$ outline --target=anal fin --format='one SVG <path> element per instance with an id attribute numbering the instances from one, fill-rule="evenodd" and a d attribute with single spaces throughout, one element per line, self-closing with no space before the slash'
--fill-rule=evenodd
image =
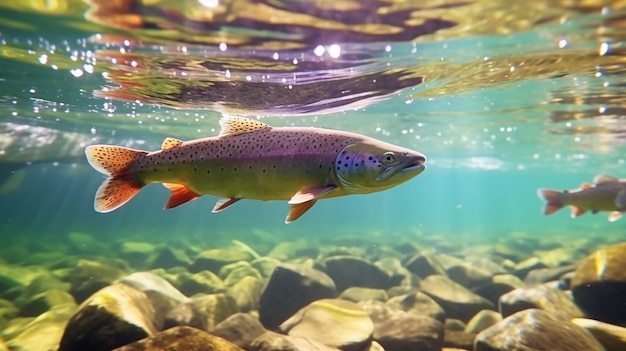
<path id="1" fill-rule="evenodd" d="M 188 188 L 185 184 L 169 183 L 163 183 L 163 185 L 171 191 L 170 197 L 164 208 L 169 209 L 173 208 L 195 199 L 201 195 Z"/>
<path id="2" fill-rule="evenodd" d="M 239 198 L 222 198 L 217 201 L 212 211 L 214 213 L 216 213 L 222 211 L 236 202 L 240 200 Z"/>
<path id="3" fill-rule="evenodd" d="M 308 201 L 294 204 L 291 204 L 290 209 L 286 218 L 285 221 L 286 224 L 290 223 L 296 220 L 300 217 L 313 206 L 316 202 L 316 200 L 312 200 Z"/>

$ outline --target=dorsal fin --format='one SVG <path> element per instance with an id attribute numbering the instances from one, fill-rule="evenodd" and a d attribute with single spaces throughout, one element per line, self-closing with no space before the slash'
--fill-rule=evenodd
<path id="1" fill-rule="evenodd" d="M 594 184 L 599 184 L 608 182 L 612 182 L 619 181 L 619 179 L 615 177 L 606 175 L 598 175 L 593 179 Z"/>
<path id="2" fill-rule="evenodd" d="M 220 137 L 236 135 L 270 128 L 272 127 L 260 121 L 242 117 L 226 115 L 223 115 L 219 122 L 221 127 L 221 131 L 218 136 Z"/>
<path id="3" fill-rule="evenodd" d="M 163 150 L 165 150 L 173 148 L 178 146 L 183 143 L 182 141 L 174 138 L 167 137 L 163 142 L 161 148 Z"/>

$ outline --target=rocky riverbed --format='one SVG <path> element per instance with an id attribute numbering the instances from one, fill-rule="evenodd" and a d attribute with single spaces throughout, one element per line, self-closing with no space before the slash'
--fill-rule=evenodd
<path id="1" fill-rule="evenodd" d="M 0 351 L 89 350 L 186 350 L 308 351 L 313 350 L 378 351 L 458 351 L 543 350 L 562 351 L 626 350 L 626 239 L 601 236 L 579 238 L 512 233 L 495 240 L 475 240 L 465 243 L 426 235 L 373 239 L 357 237 L 316 240 L 298 239 L 287 241 L 234 240 L 210 244 L 175 242 L 156 244 L 143 241 L 103 243 L 86 233 L 70 233 L 63 244 L 25 243 L 0 247 Z"/>

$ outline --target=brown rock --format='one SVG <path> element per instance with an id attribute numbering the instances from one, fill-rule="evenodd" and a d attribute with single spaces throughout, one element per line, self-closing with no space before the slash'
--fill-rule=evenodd
<path id="1" fill-rule="evenodd" d="M 226 340 L 192 327 L 181 326 L 171 328 L 144 339 L 135 342 L 115 349 L 114 351 L 245 351 Z"/>
<path id="2" fill-rule="evenodd" d="M 356 351 L 363 350 L 370 342 L 374 328 L 372 321 L 366 312 L 358 305 L 352 302 L 339 299 L 323 299 L 315 301 L 304 307 L 280 325 L 279 329 L 290 336 L 295 337 L 300 337 L 310 340 L 316 340 L 328 346 L 338 348 L 345 351 Z"/>
<path id="3" fill-rule="evenodd" d="M 551 316 L 548 312 L 537 309 L 528 309 L 516 313 L 504 319 L 500 322 L 484 330 L 477 335 L 474 345 L 474 351 L 508 351 L 512 350 L 539 351 L 547 350 L 554 351 L 603 351 L 603 347 L 588 333 L 583 329 L 568 321 Z"/>
<path id="4" fill-rule="evenodd" d="M 301 308 L 313 301 L 325 298 L 334 298 L 337 294 L 334 283 L 331 278 L 324 273 L 318 270 L 300 265 L 292 264 L 282 264 L 275 269 L 261 295 L 259 302 L 259 315 L 261 323 L 268 329 L 273 329 L 283 322 Z"/>
<path id="5" fill-rule="evenodd" d="M 418 315 L 428 316 L 437 320 L 443 323 L 446 317 L 446 314 L 442 307 L 434 300 L 426 294 L 421 292 L 415 292 L 413 293 L 397 296 L 391 298 L 386 302 L 387 306 L 397 310 L 400 310 Z"/>
<path id="6" fill-rule="evenodd" d="M 613 324 L 626 324 L 626 280 L 626 243 L 620 243 L 598 250 L 587 257 L 578 267 L 570 284 L 576 304 L 585 312 L 588 317 Z"/>
<path id="7" fill-rule="evenodd" d="M 468 333 L 464 331 L 450 330 L 446 329 L 444 334 L 443 347 L 450 347 L 466 349 L 472 349 L 476 334 Z"/>
<path id="8" fill-rule="evenodd" d="M 438 275 L 430 275 L 421 282 L 421 290 L 433 298 L 444 310 L 448 318 L 456 318 L 466 322 L 478 312 L 483 309 L 494 309 L 495 307 L 491 302 L 460 285 L 446 277 Z"/>
<path id="9" fill-rule="evenodd" d="M 390 277 L 387 273 L 377 266 L 363 259 L 350 256 L 335 256 L 327 258 L 324 262 L 326 268 L 325 271 L 334 281 L 338 291 L 342 291 L 349 287 L 362 287 L 378 289 L 386 289 L 390 287 Z"/>
<path id="10" fill-rule="evenodd" d="M 430 253 L 419 253 L 410 257 L 404 262 L 404 266 L 412 273 L 416 274 L 419 278 L 425 278 L 430 275 L 436 274 L 445 276 L 446 274 L 445 269 L 441 262 L 437 258 L 434 254 Z"/>
<path id="11" fill-rule="evenodd" d="M 300 337 L 295 337 L 279 334 L 274 332 L 268 331 L 255 339 L 251 344 L 249 351 L 339 351 L 339 349 L 327 346 L 319 342 Z"/>
<path id="12" fill-rule="evenodd" d="M 590 319 L 580 318 L 574 318 L 572 322 L 588 331 L 602 344 L 607 351 L 622 351 L 626 350 L 626 328 L 602 322 Z"/>
<path id="13" fill-rule="evenodd" d="M 378 342 L 386 351 L 405 351 L 409 350 L 432 351 L 438 351 L 442 349 L 444 331 L 443 324 L 432 318 L 425 316 L 420 316 L 400 311 L 396 311 L 383 320 L 374 320 L 374 340 Z"/>
<path id="14" fill-rule="evenodd" d="M 165 328 L 176 326 L 191 326 L 206 331 L 213 329 L 219 323 L 231 315 L 235 313 L 239 312 L 238 307 L 233 298 L 223 293 L 218 294 L 200 295 L 194 296 L 186 302 L 175 307 L 167 313 L 165 321 Z"/>
<path id="15" fill-rule="evenodd" d="M 493 325 L 499 322 L 503 319 L 501 314 L 495 311 L 489 310 L 482 310 L 475 315 L 467 324 L 465 330 L 467 333 L 476 334 Z"/>
<path id="16" fill-rule="evenodd" d="M 60 343 L 59 351 L 109 350 L 141 339 L 158 332 L 154 323 L 155 317 L 155 311 L 148 297 L 144 292 L 124 283 L 116 283 L 99 290 L 82 303 L 75 315 L 69 320 Z"/>
<path id="17" fill-rule="evenodd" d="M 358 287 L 350 287 L 345 290 L 340 294 L 339 298 L 350 301 L 355 302 L 366 300 L 373 300 L 386 301 L 388 297 L 386 291 L 381 289 L 377 289 Z"/>
<path id="18" fill-rule="evenodd" d="M 249 349 L 252 342 L 255 339 L 266 332 L 259 320 L 249 314 L 243 313 L 235 313 L 227 318 L 210 331 L 214 335 L 221 337 L 244 349 Z"/>
<path id="19" fill-rule="evenodd" d="M 582 313 L 569 296 L 564 291 L 552 288 L 544 284 L 533 287 L 516 289 L 506 294 L 501 296 L 499 303 L 499 308 L 500 314 L 504 317 L 525 309 L 538 308 L 546 311 L 553 315 L 558 315 L 568 320 L 572 318 L 581 317 Z"/>

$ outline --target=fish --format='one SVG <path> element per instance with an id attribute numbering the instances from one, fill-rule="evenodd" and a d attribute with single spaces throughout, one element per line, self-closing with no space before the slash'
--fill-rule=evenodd
<path id="1" fill-rule="evenodd" d="M 163 141 L 161 150 L 151 152 L 112 145 L 90 145 L 85 148 L 86 160 L 96 170 L 108 177 L 96 192 L 94 207 L 97 212 L 106 213 L 117 209 L 129 201 L 145 186 L 152 183 L 161 183 L 172 192 L 164 208 L 173 208 L 204 195 L 220 197 L 211 212 L 220 212 L 242 199 L 261 200 L 287 200 L 290 207 L 284 223 L 293 222 L 311 208 L 318 200 L 354 194 L 365 194 L 387 190 L 411 179 L 425 170 L 426 157 L 422 153 L 355 133 L 314 127 L 273 127 L 261 121 L 238 116 L 224 115 L 219 121 L 222 130 L 217 136 L 185 141 L 168 137 Z"/>
<path id="2" fill-rule="evenodd" d="M 612 222 L 620 219 L 626 210 L 626 180 L 621 180 L 615 177 L 606 175 L 599 175 L 594 178 L 593 183 L 583 183 L 579 189 L 571 190 L 559 191 L 548 189 L 538 189 L 538 196 L 547 202 L 546 203 L 543 211 L 544 215 L 549 215 L 568 205 L 571 209 L 571 218 L 578 217 L 589 211 L 595 214 L 601 211 L 609 211 L 608 220 Z"/>

